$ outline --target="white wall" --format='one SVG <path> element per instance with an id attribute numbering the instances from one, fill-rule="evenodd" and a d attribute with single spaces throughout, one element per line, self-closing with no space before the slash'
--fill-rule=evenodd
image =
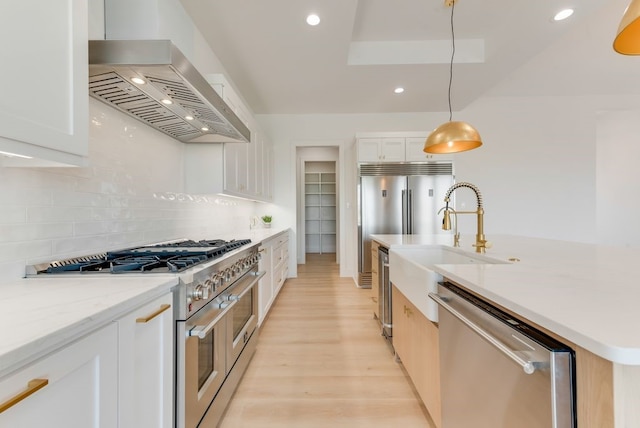
<path id="1" fill-rule="evenodd" d="M 640 138 L 637 131 L 640 118 L 640 109 L 631 111 L 607 111 L 599 112 L 597 118 L 597 162 L 596 167 L 597 175 L 596 186 L 598 198 L 597 203 L 597 240 L 602 243 L 636 248 L 640 247 L 640 228 L 636 217 L 640 211 L 640 169 L 637 164 L 640 157 Z"/>
<path id="2" fill-rule="evenodd" d="M 490 241 L 492 234 L 513 234 L 585 242 L 597 242 L 597 200 L 604 195 L 596 189 L 597 179 L 604 180 L 603 175 L 617 175 L 615 167 L 596 169 L 598 149 L 604 143 L 597 140 L 597 111 L 640 107 L 640 96 L 625 96 L 505 97 L 483 97 L 465 111 L 454 114 L 454 118 L 468 121 L 479 129 L 485 145 L 477 150 L 455 155 L 456 180 L 472 182 L 479 187 L 484 198 L 485 216 L 485 233 Z M 447 119 L 441 114 L 398 114 L 394 115 L 272 115 L 259 117 L 261 124 L 272 138 L 280 161 L 275 180 L 278 191 L 278 202 L 292 216 L 296 211 L 295 191 L 285 191 L 286 184 L 295 176 L 295 163 L 291 159 L 291 147 L 296 141 L 316 139 L 342 141 L 346 154 L 353 143 L 355 134 L 364 131 L 424 131 Z M 625 138 L 617 138 L 616 144 L 633 148 L 634 138 L 631 129 L 637 120 L 617 116 L 616 122 L 627 120 Z M 475 195 L 460 188 L 456 193 L 458 209 L 475 207 Z M 461 233 L 475 232 L 475 218 L 460 218 Z M 355 252 L 343 248 L 350 277 L 354 275 Z M 354 173 L 345 180 L 343 190 L 355 189 Z M 621 207 L 633 209 L 636 202 L 618 200 Z M 355 171 L 356 164 L 354 158 L 345 163 L 346 170 Z M 355 191 L 347 201 L 355 205 Z M 640 176 L 634 176 L 635 183 L 640 182 Z M 634 148 L 620 156 L 634 152 Z"/>
<path id="3" fill-rule="evenodd" d="M 24 277 L 25 265 L 153 242 L 180 238 L 211 239 L 223 236 L 238 238 L 248 230 L 249 220 L 259 204 L 235 199 L 210 196 L 206 197 L 184 193 L 183 144 L 91 98 L 90 103 L 90 145 L 89 150 L 90 168 L 0 168 L 0 281 Z"/>

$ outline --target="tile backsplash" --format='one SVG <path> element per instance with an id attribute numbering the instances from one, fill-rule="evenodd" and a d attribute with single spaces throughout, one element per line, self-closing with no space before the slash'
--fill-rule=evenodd
<path id="1" fill-rule="evenodd" d="M 24 277 L 25 265 L 44 261 L 94 253 L 136 245 L 181 238 L 211 238 L 246 231 L 257 203 L 212 195 L 193 195 L 184 193 L 184 144 L 152 129 L 90 98 L 90 127 L 89 168 L 22 168 L 0 167 L 0 282 Z"/>

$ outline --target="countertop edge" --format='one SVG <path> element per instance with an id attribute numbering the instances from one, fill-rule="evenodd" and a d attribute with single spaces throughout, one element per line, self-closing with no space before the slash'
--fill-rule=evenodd
<path id="1" fill-rule="evenodd" d="M 596 355 L 613 363 L 625 365 L 640 365 L 640 349 L 632 348 L 624 348 L 617 346 L 604 344 L 592 338 L 547 318 L 527 308 L 505 299 L 486 290 L 479 287 L 475 284 L 460 277 L 440 265 L 434 265 L 433 268 L 435 272 L 469 290 L 487 299 L 489 303 L 501 306 L 513 312 L 525 320 L 534 323 L 547 330 Z"/>
<path id="2" fill-rule="evenodd" d="M 456 264 L 446 265 L 433 264 L 428 267 L 436 273 L 483 297 L 489 302 L 505 308 L 522 317 L 524 321 L 529 321 L 557 335 L 578 347 L 596 355 L 615 364 L 635 366 L 640 365 L 640 346 L 626 346 L 606 340 L 606 335 L 599 331 L 590 336 L 588 331 L 581 331 L 567 324 L 529 308 L 525 305 L 493 291 L 484 284 L 476 283 L 473 276 L 466 277 L 456 274 L 455 267 L 461 266 Z M 406 235 L 372 235 L 372 239 L 386 246 L 391 250 L 403 248 L 441 248 L 445 247 L 452 249 L 452 239 L 450 235 L 418 236 L 413 237 Z M 532 240 L 544 241 L 558 245 L 560 243 L 568 245 L 590 245 L 594 248 L 598 248 L 598 244 L 590 244 L 549 240 L 537 238 L 510 236 L 528 243 Z M 502 253 L 491 251 L 485 256 L 506 262 L 510 259 L 512 252 L 510 248 L 504 248 Z M 513 273 L 508 266 L 512 264 L 517 266 L 521 263 L 507 263 L 494 269 L 504 273 Z M 527 268 L 545 268 L 545 263 L 535 259 L 534 264 L 529 264 Z M 471 249 L 465 249 L 455 248 L 471 257 L 480 257 Z M 556 282 L 558 277 L 558 267 L 559 261 L 555 259 L 553 268 Z M 405 259 L 410 262 L 416 263 L 409 259 Z M 518 254 L 519 250 L 512 253 Z M 482 280 L 483 276 L 476 279 Z"/>

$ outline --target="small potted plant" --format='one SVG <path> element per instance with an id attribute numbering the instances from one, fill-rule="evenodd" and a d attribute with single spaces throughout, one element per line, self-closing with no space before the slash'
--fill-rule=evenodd
<path id="1" fill-rule="evenodd" d="M 269 228 L 271 227 L 272 217 L 273 216 L 267 215 L 263 215 L 261 218 L 262 221 L 265 228 Z"/>

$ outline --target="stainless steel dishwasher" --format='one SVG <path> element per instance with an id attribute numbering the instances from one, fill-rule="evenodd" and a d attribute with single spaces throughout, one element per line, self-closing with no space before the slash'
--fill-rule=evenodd
<path id="1" fill-rule="evenodd" d="M 449 282 L 438 285 L 438 294 L 430 293 L 429 297 L 439 304 L 440 373 L 441 377 L 442 428 L 576 428 L 575 403 L 575 354 L 570 348 Z"/>

